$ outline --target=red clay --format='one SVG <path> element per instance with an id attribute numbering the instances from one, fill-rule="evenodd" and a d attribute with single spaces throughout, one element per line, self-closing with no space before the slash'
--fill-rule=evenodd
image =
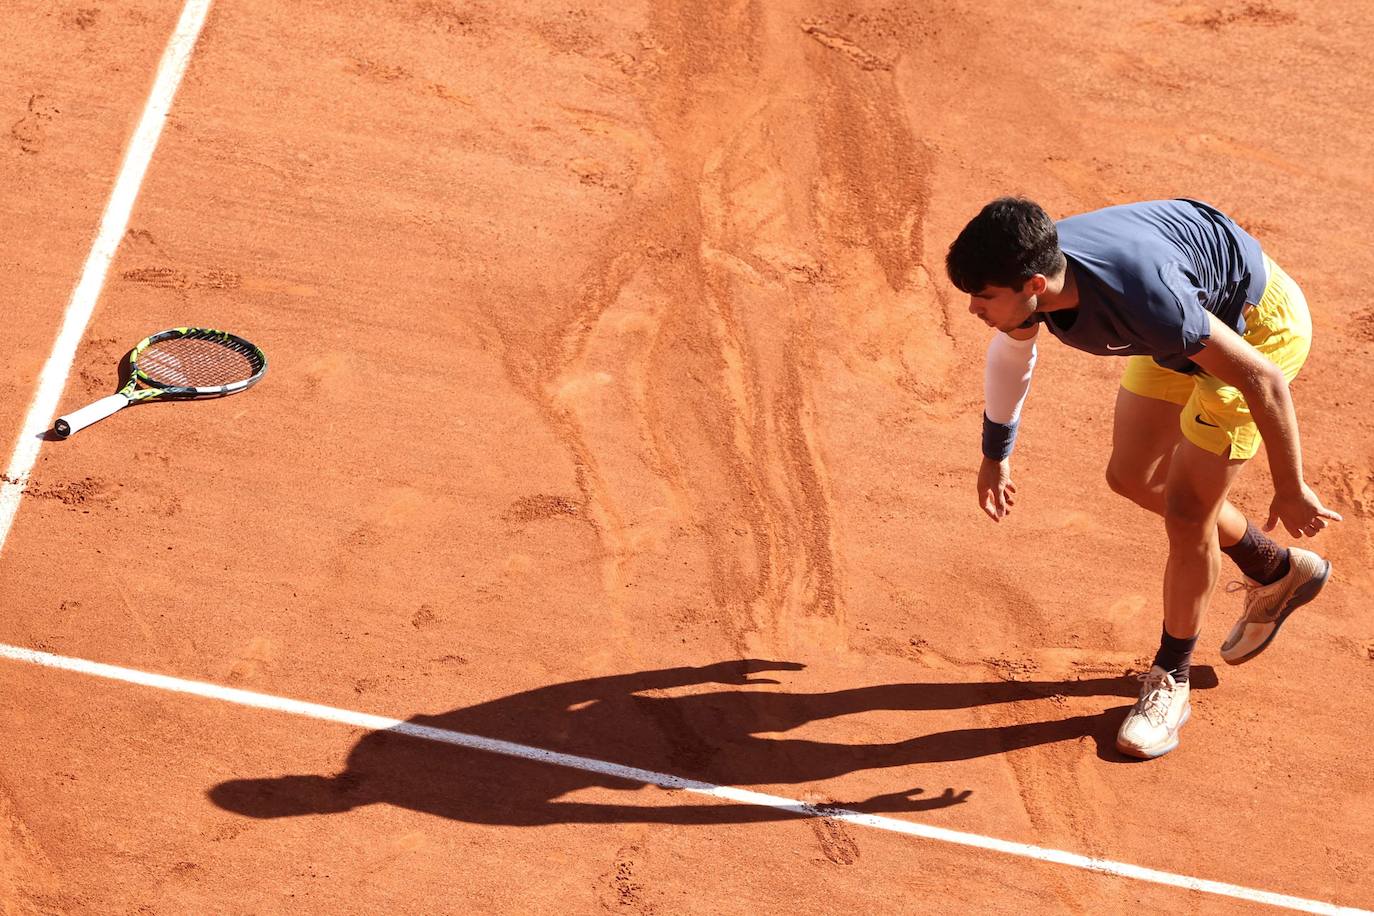
<path id="1" fill-rule="evenodd" d="M 227 327 L 264 347 L 272 367 L 253 391 L 214 403 L 139 406 L 43 450 L 0 564 L 0 642 L 293 697 L 1350 906 L 1374 907 L 1374 788 L 1361 749 L 1374 696 L 1374 427 L 1363 396 L 1374 384 L 1367 222 L 1371 14 L 1288 4 L 987 4 L 637 3 L 598 5 L 242 1 L 213 8 L 62 400 L 67 409 L 113 390 L 117 360 L 146 333 L 184 322 Z M 6 662 L 0 664 L 0 913 L 913 912 L 1246 911 L 1242 903 L 811 820 Z M 944 246 L 983 201 L 1008 191 L 1035 195 L 1055 216 L 1134 198 L 1196 195 L 1235 215 L 1306 289 L 1317 325 L 1315 351 L 1296 387 L 1309 480 L 1346 520 L 1315 542 L 1336 566 L 1333 582 L 1256 662 L 1227 669 L 1215 653 L 1240 603 L 1219 591 L 1195 662 L 1194 714 L 1179 750 L 1152 764 L 1123 763 L 1110 742 L 1157 636 L 1164 539 L 1158 522 L 1110 493 L 1102 478 L 1119 363 L 1045 346 L 1017 451 L 1018 511 L 1000 526 L 983 518 L 973 497 L 985 332 L 941 274 Z M 6 4 L 8 137 L 1 136 L 10 331 L 0 434 L 16 436 L 179 4 Z M 727 664 L 745 657 L 805 664 L 746 687 Z M 1257 516 L 1269 505 L 1262 460 L 1241 478 L 1238 504 Z"/>

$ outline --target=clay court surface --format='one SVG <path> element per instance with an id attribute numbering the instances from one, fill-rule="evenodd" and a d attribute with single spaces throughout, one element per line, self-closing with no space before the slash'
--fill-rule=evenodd
<path id="1" fill-rule="evenodd" d="M 1374 11 L 1366 5 L 1271 2 L 824 3 L 799 0 L 607 3 L 220 0 L 210 11 L 60 397 L 64 411 L 112 392 L 119 360 L 140 337 L 179 324 L 226 327 L 262 345 L 272 364 L 260 386 L 224 401 L 137 406 L 65 441 L 44 441 L 0 558 L 0 644 L 356 711 L 651 771 L 1347 907 L 1374 908 L 1374 782 L 1367 751 L 1374 690 L 1374 309 L 1369 296 Z M 409 737 L 0 658 L 0 913 L 936 913 L 1275 912 L 1271 906 Z M 1142 198 L 1198 196 L 1233 214 L 1307 290 L 1317 330 L 1312 358 L 1295 385 L 1309 483 L 1344 519 L 1315 542 L 1336 568 L 1332 582 L 1259 660 L 1231 669 L 1216 652 L 1242 601 L 1219 586 L 1194 665 L 1194 713 L 1174 754 L 1128 764 L 1111 743 L 1157 642 L 1165 539 L 1158 521 L 1111 493 L 1102 478 L 1120 363 L 1044 342 L 1015 460 L 1020 497 L 1014 516 L 994 526 L 974 504 L 985 330 L 942 274 L 947 241 L 986 200 L 1005 192 L 1033 195 L 1055 216 Z M 0 6 L 4 371 L 0 381 L 0 435 L 9 461 L 181 7 L 180 0 L 11 0 Z M 1263 459 L 1243 474 L 1234 499 L 1262 522 L 1271 492 Z"/>

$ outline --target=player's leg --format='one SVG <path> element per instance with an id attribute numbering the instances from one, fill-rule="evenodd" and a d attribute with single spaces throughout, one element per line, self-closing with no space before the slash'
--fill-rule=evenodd
<path id="1" fill-rule="evenodd" d="M 1164 581 L 1164 622 L 1161 643 L 1150 671 L 1144 676 L 1141 694 L 1119 731 L 1116 746 L 1126 754 L 1152 759 L 1177 747 L 1179 730 L 1189 717 L 1189 668 L 1203 617 L 1221 566 L 1217 525 L 1230 487 L 1245 461 L 1209 451 L 1187 440 L 1180 442 L 1171 456 L 1164 488 L 1164 520 L 1170 546 Z"/>
<path id="2" fill-rule="evenodd" d="M 1194 378 L 1159 367 L 1147 357 L 1131 357 L 1118 392 L 1113 428 L 1113 448 L 1106 475 L 1111 489 L 1161 517 L 1165 511 L 1164 490 L 1172 454 L 1189 426 L 1215 436 L 1217 441 L 1207 446 L 1222 449 L 1230 446 L 1220 427 L 1199 426 L 1197 417 L 1202 408 L 1192 399 L 1197 386 Z M 1287 551 L 1247 521 L 1246 517 L 1227 500 L 1218 516 L 1219 545 L 1250 583 L 1264 585 L 1277 581 L 1288 573 Z M 1248 414 L 1236 422 L 1249 422 Z"/>
<path id="3" fill-rule="evenodd" d="M 1142 395 L 1123 387 L 1118 390 L 1115 407 L 1112 437 L 1112 452 L 1106 470 L 1106 480 L 1113 491 L 1152 512 L 1162 515 L 1164 482 L 1167 477 L 1168 460 L 1180 440 L 1179 417 L 1182 404 L 1159 398 Z"/>
<path id="4" fill-rule="evenodd" d="M 1164 585 L 1164 631 L 1176 639 L 1188 639 L 1197 635 L 1220 569 L 1220 556 L 1217 521 L 1225 505 L 1227 493 L 1245 461 L 1214 453 L 1186 440 L 1178 445 L 1172 457 L 1166 482 L 1164 520 L 1169 542 L 1169 552 Z"/>
<path id="5" fill-rule="evenodd" d="M 1191 398 L 1195 387 L 1192 377 L 1161 368 L 1147 357 L 1133 357 L 1129 361 L 1115 405 L 1112 453 L 1105 474 L 1111 490 L 1161 517 L 1165 510 L 1164 493 L 1170 458 L 1183 436 L 1180 426 L 1180 414 Z M 1218 517 L 1220 545 L 1227 547 L 1240 541 L 1247 529 L 1246 518 L 1227 501 Z"/>
<path id="6" fill-rule="evenodd" d="M 1220 647 L 1223 660 L 1235 665 L 1255 657 L 1269 645 L 1291 612 L 1315 598 L 1330 576 L 1331 564 L 1313 551 L 1295 547 L 1283 549 L 1251 526 L 1241 541 L 1224 551 L 1238 562 L 1246 576 L 1245 610 Z M 1311 319 L 1302 289 L 1276 264 L 1266 257 L 1268 280 L 1262 299 L 1248 314 L 1244 339 L 1279 368 L 1291 382 L 1305 363 L 1311 344 Z M 1180 421 L 1185 437 L 1207 450 L 1228 449 L 1231 458 L 1248 458 L 1257 452 L 1260 436 L 1241 394 L 1210 376 L 1199 376 L 1195 398 L 1185 409 Z"/>

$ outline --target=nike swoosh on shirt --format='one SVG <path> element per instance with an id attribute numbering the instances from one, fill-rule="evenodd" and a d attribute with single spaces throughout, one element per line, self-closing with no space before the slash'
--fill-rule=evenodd
<path id="1" fill-rule="evenodd" d="M 1107 345 L 1108 350 L 1120 350 L 1129 348 L 1131 345 L 1129 344 L 1119 346 Z"/>
<path id="2" fill-rule="evenodd" d="M 1203 419 L 1199 413 L 1195 417 L 1195 421 L 1200 424 L 1206 426 L 1214 428 L 1220 428 L 1219 425 L 1210 423 Z"/>

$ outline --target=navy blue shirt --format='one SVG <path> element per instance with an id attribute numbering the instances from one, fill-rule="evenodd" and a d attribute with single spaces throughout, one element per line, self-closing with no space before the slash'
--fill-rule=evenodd
<path id="1" fill-rule="evenodd" d="M 1149 355 L 1162 367 L 1189 374 L 1199 370 L 1189 357 L 1198 352 L 1209 335 L 1208 312 L 1241 334 L 1246 329 L 1242 311 L 1261 297 L 1267 278 L 1260 244 L 1222 212 L 1197 201 L 1180 199 L 1120 205 L 1069 217 L 1057 223 L 1060 245 L 1076 280 L 1079 302 L 1077 308 L 1036 314 L 1054 336 L 1073 348 L 1100 355 Z"/>

